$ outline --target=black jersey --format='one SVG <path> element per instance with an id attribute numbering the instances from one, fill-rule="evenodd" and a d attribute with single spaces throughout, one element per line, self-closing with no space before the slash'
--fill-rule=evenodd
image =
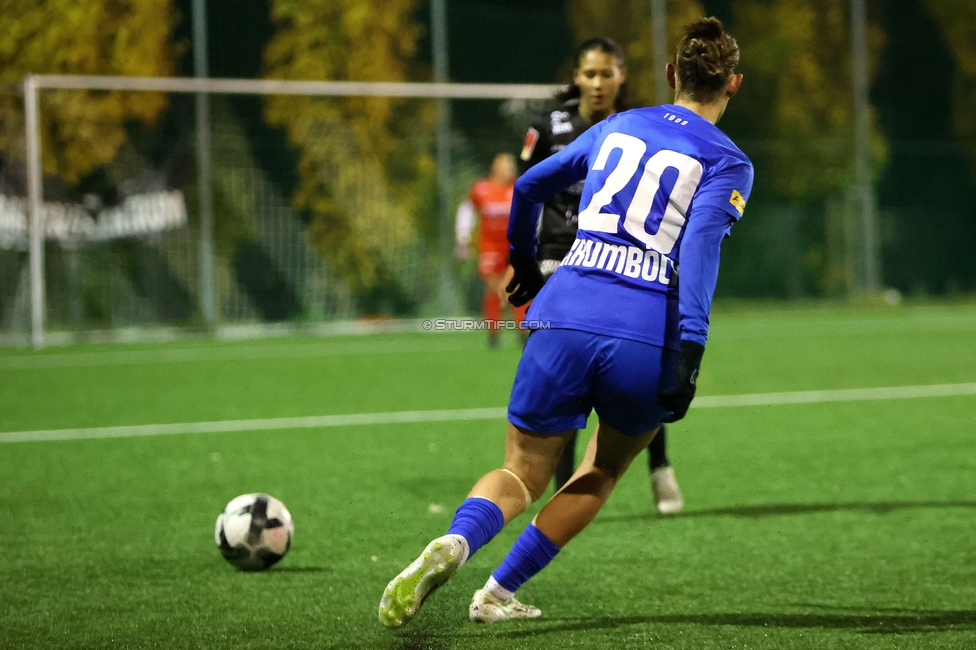
<path id="1" fill-rule="evenodd" d="M 543 114 L 529 128 L 521 155 L 520 165 L 522 174 L 529 168 L 561 150 L 589 128 L 578 112 L 578 100 L 565 104 L 557 109 Z M 538 260 L 561 260 L 570 249 L 576 238 L 580 199 L 583 185 L 582 181 L 562 192 L 559 192 L 545 202 L 540 226 Z"/>

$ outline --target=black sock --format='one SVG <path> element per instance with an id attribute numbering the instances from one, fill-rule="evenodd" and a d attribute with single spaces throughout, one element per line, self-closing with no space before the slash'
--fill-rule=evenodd
<path id="1" fill-rule="evenodd" d="M 564 448 L 555 472 L 555 483 L 557 492 L 571 477 L 575 470 L 575 449 L 578 433 L 574 432 L 567 442 Z"/>
<path id="2" fill-rule="evenodd" d="M 663 424 L 661 428 L 649 444 L 648 449 L 649 471 L 652 472 L 657 469 L 669 466 L 669 462 L 666 452 L 666 444 L 665 427 Z"/>

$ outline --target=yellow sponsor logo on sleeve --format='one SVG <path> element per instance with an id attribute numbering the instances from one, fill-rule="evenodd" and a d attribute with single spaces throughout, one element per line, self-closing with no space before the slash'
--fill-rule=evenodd
<path id="1" fill-rule="evenodd" d="M 736 209 L 740 215 L 744 214 L 744 210 L 746 206 L 746 202 L 743 198 L 738 190 L 733 190 L 730 198 L 730 202 Z"/>

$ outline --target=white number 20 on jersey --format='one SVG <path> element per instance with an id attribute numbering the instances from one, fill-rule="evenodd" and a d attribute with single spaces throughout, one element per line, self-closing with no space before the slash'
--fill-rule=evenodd
<path id="1" fill-rule="evenodd" d="M 686 222 L 688 208 L 701 179 L 703 168 L 700 162 L 690 156 L 669 150 L 660 150 L 648 159 L 623 221 L 624 229 L 647 247 L 666 255 L 671 252 Z M 622 152 L 616 165 L 605 178 L 603 186 L 592 195 L 590 203 L 579 214 L 578 227 L 585 230 L 612 233 L 618 233 L 619 215 L 601 212 L 633 178 L 647 149 L 646 143 L 633 136 L 618 132 L 609 134 L 603 143 L 591 171 L 603 171 L 612 152 L 617 148 Z M 660 188 L 661 177 L 668 167 L 678 170 L 678 176 L 667 203 L 663 216 L 651 214 L 653 202 Z M 650 233 L 649 228 L 660 219 L 656 232 Z"/>

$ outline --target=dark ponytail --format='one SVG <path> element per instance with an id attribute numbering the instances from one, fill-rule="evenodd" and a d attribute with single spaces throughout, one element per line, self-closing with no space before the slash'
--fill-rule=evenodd
<path id="1" fill-rule="evenodd" d="M 626 59 L 623 49 L 612 39 L 607 37 L 591 38 L 579 45 L 574 54 L 574 68 L 578 68 L 582 57 L 590 51 L 599 51 L 613 56 L 620 68 L 627 68 Z M 578 101 L 581 95 L 580 89 L 571 81 L 569 85 L 555 95 L 555 100 L 561 105 L 573 101 Z M 624 82 L 619 88 L 614 105 L 615 111 L 620 112 L 628 109 L 628 82 Z"/>
<path id="2" fill-rule="evenodd" d="M 717 18 L 709 17 L 687 26 L 678 44 L 675 63 L 677 79 L 682 93 L 694 101 L 706 103 L 714 100 L 726 86 L 739 61 L 739 48 L 734 38 L 724 30 L 722 23 Z"/>

